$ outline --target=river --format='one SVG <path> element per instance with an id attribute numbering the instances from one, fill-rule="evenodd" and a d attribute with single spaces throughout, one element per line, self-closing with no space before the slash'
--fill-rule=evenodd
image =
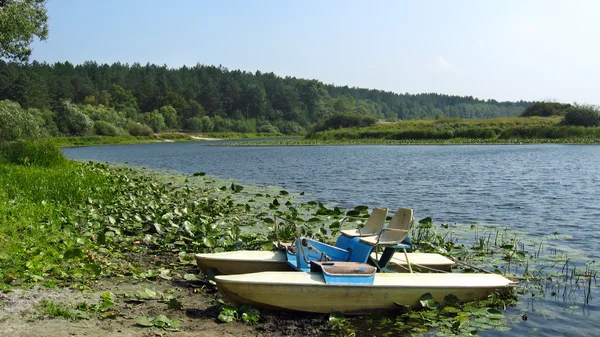
<path id="1" fill-rule="evenodd" d="M 242 184 L 279 186 L 294 192 L 305 192 L 317 200 L 336 203 L 346 208 L 361 205 L 395 208 L 414 207 L 416 219 L 430 216 L 438 223 L 495 225 L 526 233 L 531 237 L 543 240 L 551 234 L 557 234 L 557 243 L 584 253 L 586 263 L 600 258 L 600 231 L 600 146 L 588 145 L 477 145 L 377 146 L 373 145 L 351 146 L 237 146 L 233 142 L 218 146 L 213 143 L 156 143 L 150 144 L 63 148 L 68 158 L 113 162 L 188 173 L 202 172 L 220 178 L 233 179 Z M 550 299 L 536 302 L 541 308 L 529 308 L 529 303 L 522 303 L 520 310 L 528 312 L 529 320 L 515 325 L 511 332 L 486 332 L 481 334 L 493 336 L 524 335 L 551 336 L 590 336 L 600 331 L 600 309 L 594 301 L 586 305 Z"/>

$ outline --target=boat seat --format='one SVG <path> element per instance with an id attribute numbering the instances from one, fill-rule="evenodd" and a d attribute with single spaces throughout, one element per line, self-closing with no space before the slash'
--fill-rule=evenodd
<path id="1" fill-rule="evenodd" d="M 360 241 L 368 244 L 372 246 L 394 246 L 398 245 L 397 249 L 398 248 L 402 248 L 402 246 L 409 246 L 402 243 L 410 231 L 411 230 L 399 229 L 385 229 L 382 231 L 391 232 L 397 232 L 391 239 L 390 237 L 391 235 L 386 236 L 382 235 L 376 235 L 365 237 L 361 237 Z"/>
<path id="2" fill-rule="evenodd" d="M 375 235 L 381 232 L 384 227 L 386 218 L 387 217 L 388 209 L 386 208 L 375 207 L 368 218 L 364 227 L 355 229 L 341 230 L 341 234 L 348 237 L 358 237 Z M 347 220 L 356 219 L 362 219 L 360 218 L 351 217 L 347 217 L 342 220 L 341 225 Z"/>
<path id="3" fill-rule="evenodd" d="M 369 236 L 360 238 L 360 241 L 373 246 L 392 246 L 400 244 L 407 237 L 414 222 L 413 210 L 409 208 L 401 208 L 395 214 L 390 221 L 388 227 L 383 229 L 376 235 Z"/>

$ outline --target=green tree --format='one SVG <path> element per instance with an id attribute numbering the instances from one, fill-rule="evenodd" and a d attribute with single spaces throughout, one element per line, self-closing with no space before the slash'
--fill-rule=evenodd
<path id="1" fill-rule="evenodd" d="M 121 110 L 125 108 L 130 107 L 137 108 L 137 101 L 133 94 L 128 90 L 126 90 L 122 87 L 118 85 L 112 84 L 110 90 L 110 104 L 118 110 Z"/>
<path id="2" fill-rule="evenodd" d="M 167 129 L 180 129 L 179 117 L 175 108 L 169 105 L 160 108 L 158 111 L 163 117 Z"/>
<path id="3" fill-rule="evenodd" d="M 542 117 L 557 116 L 564 116 L 569 110 L 573 105 L 553 102 L 536 102 L 528 107 L 521 113 L 520 117 L 525 117 L 538 116 Z"/>
<path id="4" fill-rule="evenodd" d="M 158 110 L 154 110 L 154 111 L 146 113 L 139 115 L 139 118 L 142 123 L 147 125 L 149 126 L 156 132 L 162 131 L 166 129 L 165 121 L 163 116 Z"/>
<path id="5" fill-rule="evenodd" d="M 152 128 L 147 125 L 146 125 L 131 121 L 129 121 L 127 125 L 127 130 L 130 135 L 135 136 L 151 136 L 154 132 Z"/>
<path id="6" fill-rule="evenodd" d="M 595 127 L 600 126 L 600 108 L 592 105 L 579 105 L 575 105 L 570 107 L 564 117 L 562 123 L 565 125 L 569 125 L 591 127 Z"/>
<path id="7" fill-rule="evenodd" d="M 33 41 L 35 35 L 41 40 L 45 40 L 48 36 L 47 13 L 45 6 L 45 0 L 0 0 L 0 57 L 23 62 L 26 62 L 31 54 L 30 45 Z"/>
<path id="8" fill-rule="evenodd" d="M 124 131 L 111 123 L 106 121 L 100 120 L 94 122 L 94 130 L 97 135 L 114 136 L 123 135 Z"/>
<path id="9" fill-rule="evenodd" d="M 11 141 L 26 138 L 36 137 L 39 133 L 39 128 L 36 122 L 36 118 L 27 111 L 22 109 L 18 103 L 5 100 L 0 102 L 0 141 Z"/>
<path id="10" fill-rule="evenodd" d="M 195 117 L 191 118 L 186 121 L 187 127 L 188 129 L 192 131 L 205 132 L 209 132 L 213 131 L 214 125 L 213 121 L 207 116 L 202 116 L 204 117 Z"/>
<path id="11" fill-rule="evenodd" d="M 68 101 L 64 101 L 61 108 L 59 112 L 59 119 L 60 123 L 59 127 L 62 132 L 66 134 L 74 135 L 78 135 L 78 136 L 87 134 L 91 130 L 93 123 L 91 119 L 86 114 L 82 112 L 79 106 L 75 104 Z"/>

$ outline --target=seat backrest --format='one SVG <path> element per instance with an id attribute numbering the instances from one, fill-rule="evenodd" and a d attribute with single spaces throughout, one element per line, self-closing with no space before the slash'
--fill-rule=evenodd
<path id="1" fill-rule="evenodd" d="M 413 209 L 407 208 L 400 208 L 395 214 L 390 221 L 390 223 L 387 228 L 392 230 L 386 230 L 382 232 L 379 241 L 383 242 L 396 241 L 401 242 L 408 234 L 414 222 Z"/>
<path id="2" fill-rule="evenodd" d="M 386 216 L 387 218 L 388 209 L 386 208 L 375 207 L 366 222 L 365 226 L 359 230 L 362 233 L 369 235 L 378 234 L 383 228 L 385 224 Z"/>
<path id="3" fill-rule="evenodd" d="M 395 229 L 403 229 L 410 230 L 414 221 L 413 213 L 413 209 L 409 208 L 400 208 L 394 215 L 390 221 L 388 228 Z"/>

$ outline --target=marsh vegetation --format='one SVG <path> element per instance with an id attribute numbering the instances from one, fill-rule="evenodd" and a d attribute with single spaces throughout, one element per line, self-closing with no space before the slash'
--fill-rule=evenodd
<path id="1" fill-rule="evenodd" d="M 522 282 L 514 297 L 494 297 L 484 301 L 459 306 L 450 298 L 444 303 L 434 303 L 422 297 L 423 310 L 376 314 L 366 320 L 338 315 L 324 316 L 312 315 L 289 316 L 234 307 L 220 301 L 212 285 L 198 274 L 193 257 L 194 253 L 246 249 L 271 249 L 275 239 L 272 219 L 277 215 L 299 223 L 303 232 L 312 232 L 317 239 L 330 242 L 339 234 L 341 218 L 347 214 L 366 216 L 369 208 L 362 206 L 346 209 L 313 201 L 309 197 L 274 188 L 242 186 L 234 182 L 217 180 L 203 174 L 177 175 L 90 162 L 82 163 L 65 160 L 61 153 L 47 144 L 12 143 L 2 149 L 0 205 L 0 285 L 5 294 L 23 289 L 73 289 L 76 294 L 90 292 L 96 297 L 75 301 L 39 300 L 32 317 L 51 317 L 70 320 L 106 319 L 140 325 L 129 329 L 189 330 L 195 323 L 230 317 L 237 322 L 230 329 L 271 329 L 267 334 L 296 334 L 335 335 L 408 333 L 469 334 L 485 330 L 509 330 L 518 325 L 524 315 L 534 316 L 529 303 L 538 299 L 562 297 L 585 307 L 593 297 L 596 272 L 585 256 L 574 256 L 549 242 L 538 242 L 504 228 L 485 228 L 433 223 L 431 218 L 423 218 L 413 230 L 412 236 L 418 251 L 440 253 L 451 256 L 462 262 L 455 272 L 472 272 L 475 266 L 504 274 Z M 273 329 L 273 320 L 280 320 L 288 325 Z M 9 155 L 14 146 L 19 148 L 20 157 Z M 295 227 L 281 231 L 295 236 Z M 15 317 L 3 319 L 5 329 Z M 141 310 L 152 302 L 151 311 Z M 189 298 L 201 299 L 201 306 Z"/>

